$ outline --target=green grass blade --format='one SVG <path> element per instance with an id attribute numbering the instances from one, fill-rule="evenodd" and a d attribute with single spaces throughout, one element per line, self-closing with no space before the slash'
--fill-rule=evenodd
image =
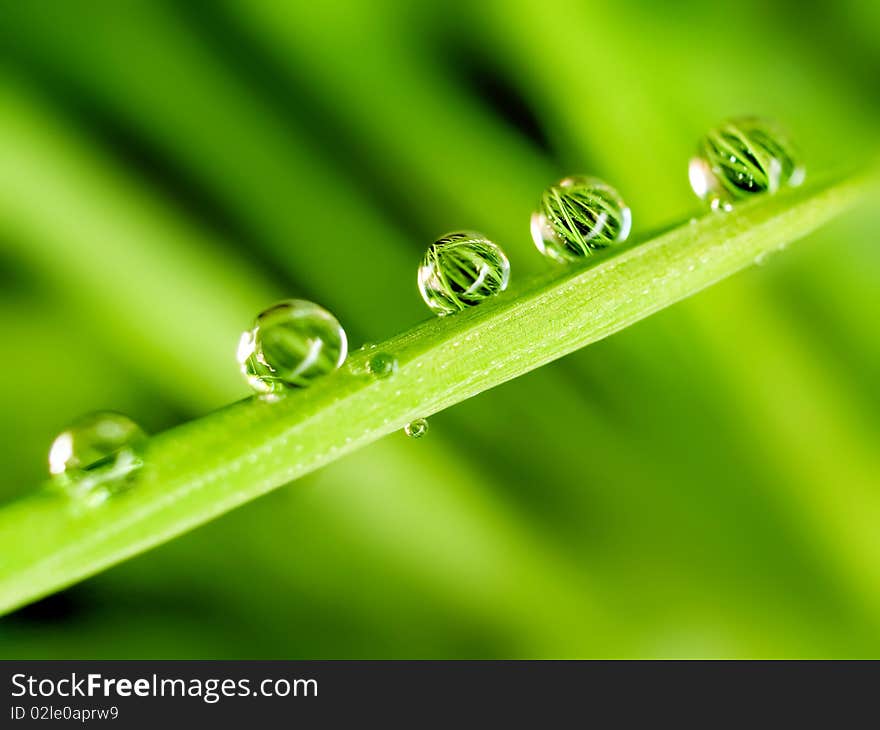
<path id="1" fill-rule="evenodd" d="M 364 373 L 366 355 L 358 351 L 341 370 L 308 389 L 271 403 L 251 398 L 154 437 L 149 443 L 144 470 L 135 488 L 93 511 L 78 511 L 52 490 L 42 489 L 0 510 L 0 609 L 8 610 L 76 581 L 179 534 L 403 426 L 414 417 L 429 415 L 607 336 L 722 279 L 805 234 L 851 207 L 868 190 L 868 178 L 853 178 L 841 182 L 818 184 L 752 202 L 727 215 L 711 215 L 685 224 L 651 240 L 595 258 L 584 267 L 560 270 L 526 282 L 491 302 L 452 317 L 431 320 L 379 346 L 397 356 L 401 367 L 391 379 L 375 380 Z"/>

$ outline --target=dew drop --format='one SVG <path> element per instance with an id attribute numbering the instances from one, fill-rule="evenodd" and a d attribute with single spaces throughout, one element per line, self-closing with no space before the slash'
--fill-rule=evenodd
<path id="1" fill-rule="evenodd" d="M 409 423 L 404 427 L 404 431 L 407 436 L 411 438 L 416 439 L 423 437 L 427 433 L 429 426 L 428 421 L 422 417 Z"/>
<path id="2" fill-rule="evenodd" d="M 382 379 L 386 378 L 394 374 L 398 368 L 398 361 L 396 357 L 383 351 L 373 356 L 367 363 L 367 369 L 370 374 L 377 378 Z"/>
<path id="3" fill-rule="evenodd" d="M 544 191 L 538 209 L 531 216 L 531 232 L 534 243 L 540 252 L 549 258 L 562 263 L 573 261 L 589 256 L 595 251 L 624 241 L 628 238 L 631 227 L 631 212 L 615 189 L 598 178 L 583 176 L 570 176 Z"/>
<path id="4" fill-rule="evenodd" d="M 700 142 L 697 155 L 689 162 L 689 178 L 692 190 L 714 210 L 731 210 L 733 203 L 756 194 L 776 192 L 784 186 L 793 187 L 802 184 L 805 173 L 794 148 L 782 128 L 775 121 L 754 117 L 744 117 L 728 120 L 709 132 Z"/>
<path id="5" fill-rule="evenodd" d="M 280 393 L 287 387 L 306 387 L 316 379 L 331 372 L 341 366 L 347 355 L 347 338 L 342 326 L 328 311 L 310 301 L 290 299 L 279 302 L 258 315 L 252 328 L 242 333 L 237 353 L 242 374 L 253 389 L 261 393 Z"/>
<path id="6" fill-rule="evenodd" d="M 143 464 L 142 451 L 146 438 L 145 432 L 133 421 L 123 414 L 110 411 L 99 411 L 82 416 L 71 424 L 55 438 L 48 453 L 49 471 L 55 483 L 71 496 L 91 506 L 102 503 L 110 496 L 130 486 L 133 475 Z"/>
<path id="7" fill-rule="evenodd" d="M 448 233 L 430 245 L 418 270 L 418 286 L 423 299 L 430 308 L 442 316 L 466 309 L 506 289 L 509 280 L 510 264 L 501 248 L 481 234 L 469 231 Z"/>

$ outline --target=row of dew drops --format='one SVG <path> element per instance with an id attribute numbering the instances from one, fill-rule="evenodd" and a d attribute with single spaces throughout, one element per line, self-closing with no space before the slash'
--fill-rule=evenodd
<path id="1" fill-rule="evenodd" d="M 237 356 L 244 377 L 255 392 L 272 397 L 292 388 L 303 388 L 344 364 L 348 350 L 346 332 L 334 316 L 315 303 L 296 299 L 279 302 L 262 312 L 240 339 Z M 773 121 L 751 117 L 728 120 L 703 137 L 688 169 L 692 189 L 712 210 L 729 211 L 735 201 L 802 183 L 805 174 L 787 137 Z M 87 415 L 67 427 L 53 442 L 48 462 L 53 479 L 71 496 L 90 506 L 100 504 L 113 494 L 126 489 L 143 461 L 142 447 L 147 438 L 139 426 L 123 414 L 105 411 Z M 630 210 L 613 187 L 595 177 L 571 176 L 546 189 L 531 219 L 531 234 L 538 251 L 559 264 L 577 261 L 628 239 L 632 221 Z M 425 303 L 440 317 L 472 307 L 506 289 L 510 273 L 510 262 L 501 247 L 477 232 L 465 231 L 447 234 L 430 245 L 418 270 L 418 288 Z M 367 360 L 366 371 L 378 379 L 390 378 L 399 369 L 395 355 L 378 351 Z M 427 432 L 428 422 L 421 417 L 405 425 L 405 434 L 418 439 Z"/>

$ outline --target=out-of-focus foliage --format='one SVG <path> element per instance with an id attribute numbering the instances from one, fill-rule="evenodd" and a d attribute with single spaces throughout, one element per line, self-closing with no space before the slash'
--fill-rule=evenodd
<path id="1" fill-rule="evenodd" d="M 283 295 L 316 299 L 341 317 L 355 345 L 392 334 L 427 315 L 414 283 L 424 245 L 447 229 L 473 227 L 500 242 L 511 257 L 513 276 L 547 266 L 528 239 L 528 216 L 547 182 L 574 171 L 599 175 L 614 184 L 632 207 L 637 235 L 695 211 L 685 169 L 697 138 L 723 117 L 751 112 L 778 118 L 792 131 L 810 172 L 850 166 L 877 152 L 880 17 L 875 4 L 857 0 L 808 8 L 796 3 L 507 2 L 211 3 L 91 0 L 7 4 L 0 30 L 0 318 L 3 328 L 0 490 L 8 498 L 41 481 L 52 435 L 85 409 L 125 411 L 154 431 L 244 395 L 233 358 L 237 336 L 262 306 Z M 392 437 L 206 527 L 0 622 L 3 657 L 144 657 L 877 656 L 880 642 L 880 377 L 878 212 L 866 210 L 813 236 L 794 251 L 590 348 L 436 417 L 425 440 Z"/>

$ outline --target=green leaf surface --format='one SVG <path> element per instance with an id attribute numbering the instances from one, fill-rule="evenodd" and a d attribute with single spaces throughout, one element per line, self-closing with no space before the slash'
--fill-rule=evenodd
<path id="1" fill-rule="evenodd" d="M 0 609 L 6 611 L 45 595 L 158 544 L 400 428 L 414 418 L 430 415 L 605 337 L 740 270 L 807 233 L 851 207 L 868 190 L 868 178 L 859 177 L 817 184 L 751 202 L 726 215 L 713 214 L 688 222 L 657 237 L 594 258 L 581 267 L 561 269 L 514 285 L 511 291 L 472 310 L 451 317 L 431 320 L 377 347 L 398 357 L 399 371 L 391 378 L 376 381 L 364 369 L 370 351 L 355 353 L 339 371 L 310 388 L 271 402 L 253 397 L 151 438 L 147 447 L 146 464 L 135 487 L 98 508 L 84 511 L 50 488 L 39 489 L 0 510 Z"/>

